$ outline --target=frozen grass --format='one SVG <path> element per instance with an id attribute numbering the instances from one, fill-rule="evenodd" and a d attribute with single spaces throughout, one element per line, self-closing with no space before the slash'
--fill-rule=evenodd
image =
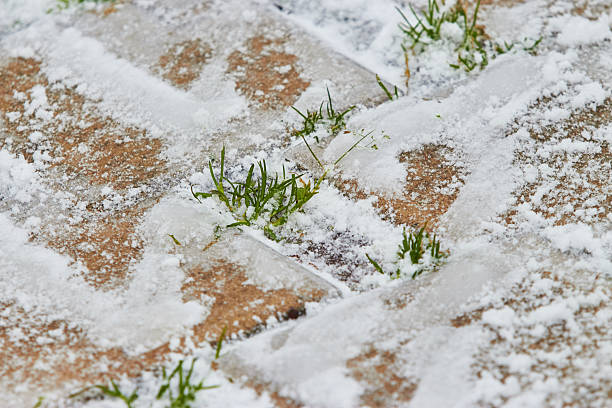
<path id="1" fill-rule="evenodd" d="M 392 94 L 390 91 L 385 85 L 378 74 L 376 74 L 376 80 L 378 84 L 385 93 L 389 100 L 393 100 L 399 98 L 397 86 L 394 86 L 394 91 Z"/>
<path id="2" fill-rule="evenodd" d="M 265 159 L 252 164 L 243 180 L 231 180 L 225 176 L 225 147 L 221 149 L 220 166 L 217 177 L 211 159 L 208 164 L 210 175 L 214 188 L 207 192 L 196 192 L 191 185 L 191 193 L 196 200 L 216 197 L 234 217 L 235 222 L 228 224 L 225 228 L 248 226 L 261 227 L 268 238 L 279 241 L 275 228 L 286 224 L 290 216 L 299 211 L 319 192 L 320 185 L 328 176 L 331 170 L 363 141 L 368 138 L 372 140 L 365 146 L 374 150 L 378 148 L 371 133 L 344 131 L 348 133 L 355 133 L 358 138 L 356 142 L 334 161 L 331 167 L 327 168 L 315 154 L 306 137 L 316 131 L 320 125 L 325 125 L 328 135 L 335 136 L 340 130 L 346 129 L 345 116 L 355 107 L 352 106 L 340 113 L 334 109 L 329 90 L 327 90 L 327 106 L 323 113 L 323 101 L 318 110 L 308 111 L 304 114 L 294 107 L 292 108 L 301 115 L 304 120 L 302 130 L 296 130 L 293 134 L 300 137 L 322 171 L 318 178 L 309 178 L 305 173 L 289 174 L 283 165 L 281 173 L 270 174 Z M 176 245 L 181 245 L 174 236 L 170 235 Z M 314 139 L 319 142 L 318 136 Z"/>
<path id="3" fill-rule="evenodd" d="M 428 0 L 427 10 L 423 13 L 417 13 L 411 5 L 409 5 L 412 15 L 417 21 L 413 24 L 401 10 L 397 9 L 404 21 L 399 26 L 410 42 L 409 48 L 414 51 L 421 51 L 431 43 L 442 39 L 441 31 L 443 24 L 448 23 L 458 25 L 463 32 L 463 38 L 456 50 L 457 54 L 458 64 L 452 64 L 451 67 L 458 68 L 460 64 L 467 72 L 472 70 L 479 65 L 481 69 L 488 65 L 488 54 L 485 49 L 486 45 L 483 28 L 476 26 L 480 4 L 480 0 L 477 1 L 471 21 L 468 18 L 468 14 L 462 2 L 457 2 L 455 6 L 448 10 L 442 10 L 436 0 Z"/>
<path id="4" fill-rule="evenodd" d="M 406 233 L 406 229 L 403 230 L 403 238 L 399 246 L 397 253 L 397 259 L 394 270 L 390 272 L 385 272 L 378 262 L 372 258 L 366 252 L 366 256 L 369 261 L 379 273 L 391 276 L 393 278 L 399 278 L 402 274 L 404 261 L 410 261 L 411 268 L 412 272 L 411 277 L 414 279 L 425 271 L 435 269 L 441 262 L 446 255 L 445 253 L 440 251 L 440 242 L 435 235 L 432 237 L 427 233 L 424 226 L 417 231 Z"/>
<path id="5" fill-rule="evenodd" d="M 289 216 L 302 208 L 318 191 L 325 174 L 314 182 L 304 182 L 302 178 L 303 174 L 292 174 L 288 176 L 283 166 L 282 175 L 276 174 L 272 176 L 268 173 L 266 160 L 258 161 L 257 165 L 259 176 L 255 175 L 255 164 L 251 165 L 244 181 L 232 181 L 225 177 L 225 146 L 221 152 L 219 176 L 216 178 L 212 160 L 208 164 L 211 178 L 215 188 L 208 192 L 194 192 L 192 187 L 192 195 L 200 202 L 200 198 L 217 197 L 235 217 L 236 221 L 226 226 L 228 228 L 237 227 L 242 225 L 251 226 L 262 217 L 265 221 L 264 231 L 269 238 L 277 240 L 272 228 L 286 223 Z"/>
<path id="6" fill-rule="evenodd" d="M 184 360 L 180 360 L 178 364 L 169 376 L 164 369 L 163 374 L 163 379 L 165 382 L 160 388 L 155 398 L 159 400 L 167 394 L 171 408 L 191 408 L 196 399 L 196 394 L 200 391 L 210 389 L 218 388 L 218 385 L 206 386 L 203 384 L 204 380 L 192 385 L 191 380 L 196 359 L 193 359 L 189 368 L 186 373 L 183 364 Z M 176 394 L 173 394 L 171 381 L 176 377 Z"/>
<path id="7" fill-rule="evenodd" d="M 98 389 L 106 396 L 113 398 L 118 398 L 122 400 L 125 404 L 127 408 L 132 408 L 133 406 L 132 404 L 137 400 L 138 396 L 137 392 L 133 391 L 129 396 L 125 394 L 121 391 L 116 383 L 111 379 L 111 388 L 103 385 L 99 385 L 93 386 Z"/>
<path id="8" fill-rule="evenodd" d="M 489 63 L 489 59 L 511 51 L 516 46 L 514 42 L 500 44 L 489 39 L 482 26 L 477 25 L 478 16 L 481 0 L 477 0 L 473 13 L 470 17 L 463 2 L 458 2 L 452 7 L 448 9 L 444 7 L 444 1 L 441 7 L 436 0 L 428 0 L 427 9 L 423 12 L 418 12 L 409 4 L 412 20 L 398 8 L 397 9 L 403 20 L 399 25 L 400 30 L 405 34 L 406 40 L 402 46 L 407 56 L 408 50 L 417 53 L 423 52 L 430 44 L 445 39 L 444 26 L 453 26 L 461 31 L 461 40 L 454 38 L 450 39 L 457 44 L 455 49 L 457 62 L 449 65 L 453 68 L 458 69 L 462 68 L 469 73 L 477 67 L 484 69 Z M 529 46 L 523 46 L 524 51 L 533 53 L 543 38 L 539 38 Z M 446 31 L 453 32 L 451 28 Z"/>
<path id="9" fill-rule="evenodd" d="M 325 126 L 327 129 L 330 135 L 335 136 L 342 130 L 346 128 L 345 116 L 356 107 L 352 106 L 341 112 L 334 110 L 332 101 L 329 90 L 327 88 L 327 101 L 325 111 L 323 111 L 323 107 L 325 101 L 321 102 L 318 110 L 307 110 L 306 113 L 303 113 L 295 107 L 292 107 L 303 119 L 302 129 L 296 129 L 291 133 L 295 136 L 304 138 L 316 132 L 319 126 Z M 316 134 L 314 137 L 317 143 L 321 142 Z"/>
<path id="10" fill-rule="evenodd" d="M 194 384 L 192 381 L 195 363 L 198 359 L 193 358 L 188 370 L 184 366 L 184 360 L 180 360 L 168 376 L 165 366 L 162 369 L 162 382 L 155 396 L 155 400 L 161 400 L 167 395 L 169 404 L 168 408 L 192 408 L 192 404 L 196 402 L 196 394 L 201 391 L 217 388 L 220 385 L 204 385 L 204 379 Z M 128 395 L 122 391 L 114 380 L 110 380 L 110 386 L 102 385 L 94 385 L 83 389 L 70 395 L 69 398 L 77 398 L 82 396 L 92 390 L 98 390 L 103 396 L 120 399 L 125 404 L 126 408 L 134 408 L 134 403 L 139 397 L 137 390 Z M 228 328 L 224 327 L 218 339 L 215 351 L 214 360 L 219 359 L 223 342 Z M 38 407 L 42 402 L 42 397 L 37 405 Z"/>

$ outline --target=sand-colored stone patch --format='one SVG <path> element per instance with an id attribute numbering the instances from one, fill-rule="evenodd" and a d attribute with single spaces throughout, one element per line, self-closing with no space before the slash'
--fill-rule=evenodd
<path id="1" fill-rule="evenodd" d="M 298 294 L 288 289 L 264 290 L 247 282 L 248 279 L 242 267 L 223 260 L 216 260 L 211 268 L 204 269 L 201 265 L 190 269 L 186 272 L 187 279 L 182 288 L 185 301 L 196 300 L 205 303 L 212 302 L 212 308 L 207 319 L 193 328 L 197 341 L 216 341 L 225 326 L 227 329 L 227 335 L 231 336 L 235 334 L 246 335 L 252 334 L 266 325 L 266 321 L 271 318 L 279 321 L 289 319 L 296 319 L 305 312 L 304 303 L 308 301 L 318 301 L 325 295 L 320 291 L 314 291 Z"/>
<path id="2" fill-rule="evenodd" d="M 402 153 L 399 160 L 406 165 L 407 173 L 404 189 L 400 197 L 388 197 L 384 195 L 374 193 L 379 200 L 374 204 L 381 211 L 382 215 L 398 225 L 407 225 L 415 228 L 419 228 L 427 223 L 428 229 L 437 225 L 439 219 L 448 209 L 456 198 L 462 185 L 465 174 L 464 169 L 454 164 L 448 157 L 452 150 L 444 146 L 438 145 L 427 145 L 420 149 Z M 360 189 L 356 181 L 352 180 L 344 181 L 337 183 L 338 188 L 352 198 L 363 199 L 368 197 L 367 193 Z"/>
<path id="3" fill-rule="evenodd" d="M 498 6 L 507 7 L 511 7 L 525 2 L 525 0 L 481 0 L 481 6 L 484 5 Z M 464 2 L 465 3 L 475 4 L 477 2 L 473 0 L 470 1 Z"/>
<path id="4" fill-rule="evenodd" d="M 414 379 L 401 377 L 398 373 L 399 369 L 396 365 L 396 355 L 390 351 L 379 351 L 373 346 L 369 346 L 369 348 L 361 354 L 351 359 L 347 362 L 347 366 L 351 372 L 352 376 L 363 385 L 366 391 L 361 396 L 361 400 L 364 406 L 372 408 L 378 408 L 387 407 L 409 402 L 412 398 L 418 386 L 418 382 Z"/>
<path id="5" fill-rule="evenodd" d="M 162 362 L 169 349 L 164 345 L 136 356 L 130 356 L 118 348 L 103 349 L 88 340 L 84 331 L 77 326 L 61 320 L 52 320 L 26 312 L 22 308 L 9 303 L 0 303 L 0 316 L 2 316 L 0 328 L 0 384 L 7 389 L 25 385 L 38 395 L 43 395 L 47 392 L 62 389 L 73 392 L 86 385 L 106 383 L 111 379 L 124 375 L 134 377 L 154 365 Z"/>
<path id="6" fill-rule="evenodd" d="M 85 179 L 89 183 L 111 186 L 118 190 L 144 183 L 161 174 L 165 168 L 165 161 L 159 157 L 162 147 L 161 140 L 148 138 L 144 131 L 128 127 L 124 127 L 110 118 L 98 113 L 94 102 L 88 100 L 71 88 L 67 88 L 60 84 L 50 84 L 44 74 L 40 72 L 41 63 L 33 59 L 16 58 L 0 69 L 0 113 L 5 115 L 4 126 L 0 131 L 10 137 L 10 145 L 5 137 L 0 137 L 0 147 L 7 145 L 13 152 L 23 154 L 28 161 L 41 160 L 53 167 L 58 167 L 73 179 Z"/>
<path id="7" fill-rule="evenodd" d="M 166 170 L 166 162 L 159 157 L 163 146 L 160 140 L 148 138 L 146 131 L 124 126 L 99 113 L 95 103 L 61 84 L 51 84 L 41 70 L 41 62 L 33 59 L 15 58 L 0 68 L 0 115 L 4 115 L 3 127 L 0 131 L 0 146 L 23 155 L 28 161 L 45 164 L 48 168 L 39 170 L 54 189 L 72 191 L 74 187 L 88 188 L 89 194 L 77 193 L 81 204 L 86 204 L 87 211 L 70 207 L 63 212 L 67 219 L 83 219 L 79 222 L 66 222 L 50 219 L 33 238 L 41 241 L 83 263 L 91 273 L 84 278 L 96 286 L 112 286 L 120 283 L 126 277 L 129 264 L 139 258 L 142 245 L 134 233 L 143 209 L 119 205 L 119 210 L 103 207 L 104 198 L 97 189 L 90 189 L 90 185 L 111 187 L 111 191 L 122 194 L 129 188 L 145 186 Z"/>
<path id="8" fill-rule="evenodd" d="M 596 20 L 602 16 L 608 14 L 612 9 L 612 3 L 604 1 L 582 0 L 572 0 L 573 6 L 571 12 L 573 14 L 585 17 L 591 20 Z"/>
<path id="9" fill-rule="evenodd" d="M 540 381 L 547 378 L 555 378 L 563 390 L 563 405 L 558 401 L 546 401 L 546 406 L 591 406 L 591 401 L 604 400 L 610 388 L 610 378 L 590 365 L 589 361 L 606 359 L 605 347 L 608 337 L 606 320 L 594 317 L 605 308 L 609 311 L 604 299 L 609 299 L 612 293 L 603 276 L 597 276 L 585 271 L 581 272 L 579 278 L 543 271 L 528 277 L 513 287 L 504 302 L 503 309 L 512 311 L 517 321 L 509 331 L 507 326 L 485 323 L 484 327 L 490 335 L 490 341 L 477 354 L 472 368 L 476 378 L 491 377 L 504 384 L 514 381 L 524 391 L 531 388 L 537 388 Z M 453 319 L 453 325 L 459 327 L 479 320 L 493 307 L 481 308 Z M 585 302 L 560 318 L 551 318 L 531 323 L 534 317 L 546 311 L 563 310 L 561 305 L 571 305 L 577 302 Z M 522 359 L 529 364 L 528 370 L 514 367 L 509 361 L 510 354 L 516 362 Z M 551 291 L 541 291 L 542 279 L 546 279 Z M 501 395 L 501 402 L 507 401 L 507 397 Z"/>
<path id="10" fill-rule="evenodd" d="M 108 216 L 102 217 L 93 216 L 79 224 L 71 227 L 56 237 L 51 237 L 43 231 L 44 239 L 48 240 L 48 245 L 57 250 L 84 264 L 90 273 L 85 274 L 84 279 L 95 286 L 109 288 L 123 283 L 127 276 L 130 265 L 140 259 L 143 248 L 142 238 L 135 231 L 139 224 L 144 208 L 135 208 L 121 212 L 115 212 Z"/>
<path id="11" fill-rule="evenodd" d="M 246 42 L 245 51 L 233 51 L 228 58 L 228 72 L 236 78 L 236 89 L 245 95 L 249 100 L 258 104 L 265 109 L 281 109 L 293 105 L 301 93 L 310 85 L 309 81 L 302 78 L 297 64 L 298 57 L 285 51 L 285 38 L 271 38 L 261 35 L 251 38 Z"/>
<path id="12" fill-rule="evenodd" d="M 265 392 L 267 392 L 269 397 L 275 408 L 300 408 L 304 407 L 304 405 L 288 397 L 281 396 L 278 392 L 268 390 L 269 384 L 265 385 L 257 383 L 247 382 L 245 385 L 251 388 L 255 391 L 258 396 L 261 396 Z"/>
<path id="13" fill-rule="evenodd" d="M 212 57 L 212 50 L 211 46 L 200 39 L 182 41 L 174 45 L 163 55 L 159 57 L 158 65 L 163 77 L 176 86 L 185 89 L 195 80 L 199 78 L 203 66 Z"/>
<path id="14" fill-rule="evenodd" d="M 517 199 L 514 207 L 504 217 L 508 224 L 516 224 L 520 206 L 553 221 L 556 226 L 579 222 L 591 224 L 605 222 L 612 210 L 612 154 L 609 143 L 606 139 L 593 139 L 592 134 L 602 127 L 612 123 L 612 100 L 608 99 L 594 110 L 586 110 L 575 113 L 565 120 L 542 129 L 532 130 L 531 135 L 534 146 L 517 152 L 515 161 L 530 175 L 527 181 L 515 194 Z M 579 146 L 590 146 L 586 151 Z M 578 148 L 570 147 L 573 142 Z"/>

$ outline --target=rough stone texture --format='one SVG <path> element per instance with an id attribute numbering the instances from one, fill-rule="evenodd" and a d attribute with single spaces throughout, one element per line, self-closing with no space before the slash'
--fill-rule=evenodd
<path id="1" fill-rule="evenodd" d="M 33 216 L 40 218 L 40 227 L 31 234 L 30 243 L 67 255 L 86 283 L 99 293 L 127 289 L 138 265 L 149 254 L 175 255 L 177 271 L 184 276 L 176 290 L 180 299 L 203 306 L 206 312 L 199 321 L 175 335 L 173 345 L 163 336 L 159 344 L 137 351 L 95 343 L 85 328 L 66 320 L 27 310 L 5 293 L 0 305 L 0 388 L 20 393 L 24 405 L 34 405 L 36 393 L 55 391 L 63 395 L 84 386 L 124 375 L 131 377 L 160 366 L 171 352 L 188 351 L 190 341 L 202 347 L 215 343 L 224 328 L 237 347 L 218 364 L 219 371 L 245 380 L 245 385 L 268 395 L 277 407 L 310 406 L 300 387 L 307 381 L 312 390 L 329 389 L 326 371 L 342 372 L 347 385 L 363 387 L 354 405 L 381 407 L 412 403 L 418 406 L 424 393 L 436 394 L 438 384 L 452 381 L 461 388 L 463 379 L 445 377 L 445 366 L 467 364 L 444 359 L 457 343 L 466 344 L 465 355 L 477 356 L 477 364 L 461 368 L 477 377 L 492 371 L 501 381 L 525 379 L 502 361 L 509 347 L 535 358 L 538 352 L 555 353 L 565 346 L 577 350 L 562 368 L 538 360 L 533 373 L 546 376 L 560 369 L 560 380 L 583 375 L 581 361 L 599 357 L 609 329 L 589 323 L 606 305 L 598 303 L 575 310 L 576 322 L 587 335 L 579 344 L 565 323 L 548 325 L 540 338 L 527 326 L 516 329 L 522 340 L 518 345 L 501 329 L 482 320 L 485 313 L 505 308 L 524 318 L 555 300 L 539 295 L 530 277 L 510 284 L 502 304 L 465 307 L 488 284 L 504 290 L 505 279 L 536 250 L 542 258 L 552 260 L 546 268 L 534 268 L 533 277 L 550 279 L 555 293 L 577 299 L 583 294 L 609 293 L 608 280 L 583 274 L 564 276 L 553 273 L 584 254 L 560 253 L 539 237 L 523 234 L 515 243 L 488 241 L 476 249 L 468 247 L 438 271 L 414 282 L 409 280 L 344 299 L 332 284 L 250 235 L 217 232 L 197 224 L 198 210 L 183 214 L 185 223 L 196 225 L 189 231 L 167 231 L 162 219 L 156 229 L 146 225 L 180 180 L 186 202 L 191 199 L 185 178 L 201 170 L 223 142 L 234 159 L 245 157 L 259 147 L 288 147 L 289 142 L 278 137 L 279 121 L 293 124 L 292 104 L 303 110 L 321 104 L 326 85 L 345 108 L 356 103 L 371 106 L 386 100 L 372 74 L 335 53 L 261 5 L 244 5 L 242 1 L 214 2 L 168 0 L 166 13 L 152 13 L 150 8 L 126 0 L 96 13 L 74 13 L 66 23 L 103 45 L 106 51 L 150 76 L 150 84 L 167 86 L 196 107 L 234 103 L 214 98 L 229 89 L 244 101 L 244 111 L 218 122 L 177 121 L 158 127 L 145 120 L 158 101 L 149 99 L 130 107 L 137 115 L 121 121 L 100 95 L 93 97 L 70 81 L 49 79 L 54 68 L 66 67 L 42 52 L 33 58 L 10 57 L 0 52 L 0 147 L 23 156 L 30 164 L 46 157 L 37 172 L 53 197 L 47 203 L 0 200 L 0 209 L 21 225 Z M 481 239 L 470 227 L 480 223 L 475 207 L 487 192 L 460 197 L 467 180 L 481 162 L 458 163 L 453 160 L 467 152 L 435 142 L 399 153 L 395 159 L 408 169 L 403 190 L 393 196 L 374 193 L 381 216 L 399 225 L 447 227 L 450 239 Z M 541 180 L 521 186 L 514 192 L 515 206 L 540 200 L 533 210 L 561 226 L 577 221 L 604 225 L 611 210 L 610 145 L 603 141 L 595 153 L 552 156 L 547 164 L 554 170 L 555 189 L 536 196 Z M 577 112 L 565 121 L 530 133 L 534 149 L 565 137 L 581 141 L 581 132 L 610 124 L 610 99 L 592 111 Z M 335 235 L 336 253 L 317 243 L 304 241 L 304 246 L 330 267 L 363 268 L 365 263 L 347 249 L 367 245 L 359 237 Z M 335 184 L 351 199 L 369 198 L 357 179 Z M 319 171 L 303 146 L 284 153 L 307 169 Z M 525 166 L 541 163 L 527 150 L 516 152 L 516 161 Z M 579 174 L 584 184 L 573 184 L 561 175 L 563 169 Z M 589 396 L 600 397 L 609 379 L 600 378 L 601 387 L 588 388 Z M 15 405 L 15 394 L 0 395 L 0 405 Z M 592 15 L 600 12 L 578 4 L 576 14 Z M 323 303 L 317 315 L 308 316 L 309 303 Z M 516 210 L 503 215 L 509 226 L 520 216 Z M 465 340 L 484 335 L 486 349 Z M 606 70 L 592 74 L 603 82 L 610 77 Z M 48 106 L 32 106 L 43 93 Z M 572 389 L 572 405 L 584 402 L 575 398 L 581 391 Z M 349 271 L 338 279 L 350 282 Z M 510 6 L 514 1 L 490 2 Z M 178 141 L 189 141 L 187 151 Z M 167 234 L 176 233 L 176 245 Z"/>
<path id="2" fill-rule="evenodd" d="M 251 134 L 262 133 L 273 140 L 274 132 L 267 130 L 271 119 L 288 112 L 310 85 L 331 79 L 338 94 L 352 103 L 371 103 L 382 96 L 366 71 L 302 35 L 280 19 L 266 15 L 267 23 L 255 25 L 235 16 L 232 5 L 219 4 L 213 9 L 201 2 L 182 2 L 162 19 L 129 2 L 121 2 L 98 13 L 75 13 L 70 23 L 83 34 L 99 41 L 110 52 L 161 81 L 166 81 L 198 102 L 208 102 L 217 85 L 230 84 L 249 101 L 248 113 L 221 125 L 220 129 L 166 128 L 154 136 L 145 123 L 140 127 L 119 122 L 101 101 L 83 94 L 76 86 L 46 76 L 50 67 L 44 53 L 33 58 L 0 58 L 0 146 L 32 162 L 46 154 L 48 166 L 38 169 L 45 185 L 54 193 L 69 192 L 65 202 L 55 204 L 21 203 L 15 221 L 22 222 L 34 214 L 41 218 L 40 228 L 31 237 L 32 242 L 69 256 L 76 265 L 81 265 L 83 279 L 100 291 L 121 290 L 129 285 L 133 268 L 151 248 L 150 238 L 140 230 L 143 216 L 163 198 L 170 185 L 200 169 L 219 139 L 246 152 L 245 129 Z M 186 257 L 180 267 L 186 278 L 181 287 L 184 301 L 196 301 L 211 309 L 207 317 L 180 336 L 179 351 L 188 337 L 195 343 L 215 342 L 224 326 L 230 338 L 246 337 L 284 320 L 298 319 L 306 313 L 305 304 L 340 295 L 330 284 L 257 241 L 248 238 L 232 237 L 220 244 L 209 241 L 206 249 L 181 247 L 168 250 Z M 29 384 L 19 391 L 29 405 L 35 393 L 67 392 L 125 374 L 132 377 L 163 362 L 170 351 L 167 342 L 135 354 L 91 342 L 85 329 L 65 321 L 29 313 L 8 301 L 1 306 L 0 346 L 0 375 L 3 389 L 13 389 L 18 384 Z M 191 157 L 174 157 L 168 154 L 175 136 L 188 133 L 200 150 L 190 151 Z M 37 89 L 49 103 L 43 110 L 29 109 Z M 4 211 L 17 203 L 0 200 L 0 206 Z M 12 334 L 18 327 L 24 334 L 17 342 Z M 315 59 L 328 61 L 325 68 L 311 62 Z M 268 13 L 256 6 L 248 6 L 256 14 Z M 12 404 L 16 401 L 13 394 L 0 402 Z M 47 343 L 40 343 L 40 336 L 46 336 Z"/>

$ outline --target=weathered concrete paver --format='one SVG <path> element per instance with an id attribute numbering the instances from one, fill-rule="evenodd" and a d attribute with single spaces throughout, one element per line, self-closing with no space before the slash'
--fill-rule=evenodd
<path id="1" fill-rule="evenodd" d="M 382 93 L 365 70 L 338 56 L 262 7 L 238 2 L 205 6 L 200 2 L 173 8 L 186 11 L 172 21 L 150 13 L 148 9 L 125 1 L 98 13 L 80 12 L 67 18 L 68 29 L 46 26 L 47 36 L 20 45 L 35 49 L 33 57 L 3 57 L 0 61 L 0 146 L 37 166 L 48 200 L 20 202 L 13 197 L 3 197 L 0 203 L 2 210 L 13 208 L 14 221 L 35 223 L 30 245 L 49 248 L 71 260 L 76 276 L 99 291 L 122 292 L 134 287 L 134 269 L 145 268 L 153 257 L 178 259 L 172 275 L 185 277 L 165 294 L 152 294 L 160 299 L 178 290 L 178 298 L 208 312 L 174 334 L 182 345 L 187 338 L 196 343 L 215 342 L 226 326 L 228 338 L 250 335 L 282 320 L 298 318 L 305 313 L 305 304 L 340 295 L 329 283 L 251 237 L 230 234 L 216 240 L 210 228 L 188 236 L 171 224 L 168 230 L 152 230 L 144 225 L 157 215 L 156 207 L 179 180 L 203 168 L 211 153 L 218 154 L 219 141 L 243 154 L 264 143 L 280 144 L 277 119 L 293 112 L 289 108 L 305 95 L 307 107 L 324 97 L 325 81 L 331 80 L 331 90 L 347 104 L 364 103 L 381 100 Z M 10 293 L 2 293 L 1 365 L 2 389 L 15 391 L 2 396 L 4 407 L 35 403 L 37 396 L 56 392 L 65 393 L 124 374 L 132 377 L 164 361 L 170 350 L 168 332 L 151 338 L 148 346 L 128 350 L 91 338 L 87 328 L 67 317 L 55 318 L 25 310 Z M 168 236 L 172 232 L 184 245 L 175 245 Z M 112 88 L 113 81 L 125 89 Z M 108 64 L 121 64 L 121 71 Z M 243 11 L 235 16 L 237 6 Z"/>
<path id="2" fill-rule="evenodd" d="M 324 407 L 381 406 L 496 406 L 516 404 L 580 406 L 586 397 L 591 405 L 604 407 L 609 397 L 609 330 L 609 250 L 589 244 L 592 231 L 575 225 L 583 221 L 593 226 L 595 236 L 604 237 L 610 232 L 610 189 L 609 116 L 609 89 L 594 97 L 595 101 L 566 119 L 551 119 L 544 128 L 538 121 L 540 114 L 555 116 L 535 106 L 520 116 L 506 117 L 503 111 L 487 106 L 519 95 L 537 104 L 540 96 L 531 92 L 543 80 L 533 60 L 507 61 L 506 65 L 487 68 L 472 92 L 462 88 L 437 101 L 435 111 L 422 108 L 427 102 L 406 101 L 402 108 L 381 107 L 361 116 L 353 126 L 380 122 L 391 139 L 401 132 L 415 132 L 403 139 L 409 150 L 393 150 L 379 159 L 360 152 L 350 158 L 340 188 L 359 200 L 372 194 L 378 201 L 374 204 L 396 222 L 422 225 L 426 220 L 443 230 L 445 239 L 463 242 L 437 276 L 429 276 L 418 283 L 406 282 L 341 301 L 317 315 L 240 343 L 222 363 L 222 368 L 234 376 L 255 372 L 261 385 L 300 404 Z M 393 160 L 393 166 L 420 154 L 426 157 L 408 167 L 405 193 L 387 192 L 380 183 L 372 188 L 372 174 Z M 565 241 L 555 234 L 569 224 L 568 231 L 588 231 L 585 244 Z M 597 89 L 609 74 L 602 70 L 576 82 L 584 81 Z M 499 197 L 507 197 L 512 216 L 505 220 L 498 219 Z M 329 158 L 350 144 L 340 136 L 328 148 Z M 506 230 L 495 225 L 515 220 L 518 214 L 529 218 Z M 469 120 L 484 110 L 496 125 Z M 525 170 L 513 191 L 513 164 Z M 563 93 L 551 97 L 550 105 L 555 107 L 567 100 Z M 476 299 L 485 287 L 498 295 L 489 299 Z M 530 128 L 517 136 L 526 140 L 511 147 L 508 137 Z M 586 65 L 598 66 L 598 53 L 583 52 L 593 58 Z M 443 144 L 442 160 L 433 146 Z M 427 146 L 410 150 L 411 142 Z M 434 201 L 439 208 L 429 208 L 428 200 Z M 575 143 L 575 150 L 560 147 Z M 535 199 L 532 207 L 524 203 Z"/>

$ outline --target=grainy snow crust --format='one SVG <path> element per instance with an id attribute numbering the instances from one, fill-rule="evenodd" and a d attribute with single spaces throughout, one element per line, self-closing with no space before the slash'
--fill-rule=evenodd
<path id="1" fill-rule="evenodd" d="M 328 0 L 188 1 L 135 0 L 58 9 L 54 0 L 3 0 L 0 5 L 0 75 L 18 72 L 30 82 L 5 84 L 0 91 L 0 349 L 9 362 L 0 362 L 0 407 L 32 406 L 43 396 L 42 406 L 122 407 L 122 401 L 94 394 L 69 398 L 74 391 L 115 378 L 123 390 L 140 394 L 133 407 L 166 406 L 167 401 L 154 398 L 162 382 L 161 367 L 172 368 L 180 360 L 197 358 L 193 377 L 221 387 L 199 392 L 193 406 L 220 407 L 608 407 L 612 398 L 612 7 L 607 0 L 551 0 L 482 2 L 479 21 L 492 38 L 522 44 L 543 37 L 533 56 L 519 46 L 469 73 L 449 67 L 456 57 L 445 42 L 410 58 L 411 79 L 406 81 L 398 7 L 407 12 L 409 1 Z M 216 197 L 195 200 L 188 189 L 207 191 L 213 187 L 206 164 L 226 145 L 226 176 L 235 180 L 245 176 L 252 162 L 266 158 L 270 171 L 297 171 L 312 183 L 322 172 L 303 143 L 292 136 L 291 129 L 302 124 L 291 107 L 317 109 L 328 88 L 338 109 L 356 105 L 347 120 L 347 130 L 333 137 L 318 128 L 322 142 L 312 146 L 330 173 L 316 196 L 277 231 L 280 242 L 267 239 L 260 224 L 229 231 L 216 228 L 236 221 Z M 427 222 L 450 254 L 439 267 L 412 280 L 413 267 L 404 261 L 398 280 L 377 273 L 364 254 L 370 254 L 386 272 L 397 269 L 397 250 L 405 226 L 410 230 Z M 245 297 L 242 314 L 231 311 L 233 329 L 218 361 L 207 324 Z M 241 281 L 223 296 L 221 280 L 200 288 L 198 273 L 222 270 Z M 398 87 L 403 96 L 388 102 L 375 83 L 375 73 Z M 331 165 L 368 131 L 370 135 L 335 167 Z M 65 374 L 64 361 L 75 371 L 86 370 L 88 378 Z M 92 140 L 78 140 L 80 129 L 91 130 Z M 278 60 L 269 77 L 261 73 Z M 105 130 L 118 137 L 108 143 Z M 427 1 L 409 2 L 420 9 Z"/>

